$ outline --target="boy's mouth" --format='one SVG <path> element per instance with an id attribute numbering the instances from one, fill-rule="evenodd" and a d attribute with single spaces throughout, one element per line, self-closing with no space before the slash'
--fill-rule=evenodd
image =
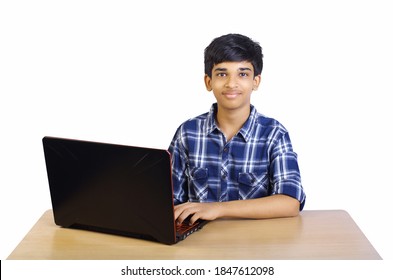
<path id="1" fill-rule="evenodd" d="M 240 95 L 240 92 L 224 92 L 223 94 L 226 98 L 230 99 L 233 99 Z"/>

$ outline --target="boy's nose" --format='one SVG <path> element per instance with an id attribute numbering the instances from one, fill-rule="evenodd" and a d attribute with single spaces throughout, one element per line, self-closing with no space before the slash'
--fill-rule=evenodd
<path id="1" fill-rule="evenodd" d="M 237 87 L 237 81 L 236 77 L 228 76 L 225 86 L 228 88 L 233 88 Z"/>

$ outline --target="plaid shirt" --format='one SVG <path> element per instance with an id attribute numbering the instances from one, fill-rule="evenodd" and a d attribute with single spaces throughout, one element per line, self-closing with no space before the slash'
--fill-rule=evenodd
<path id="1" fill-rule="evenodd" d="M 292 150 L 292 145 L 287 130 L 277 121 L 259 114 L 252 104 L 249 118 L 237 134 L 228 142 L 216 123 L 215 119 L 217 104 L 213 104 L 209 112 L 187 121 L 178 128 L 169 148 L 172 158 L 172 173 L 174 193 L 174 204 L 180 204 L 188 201 L 195 202 L 211 202 L 258 198 L 276 194 L 284 194 L 296 198 L 301 203 L 300 210 L 304 207 L 305 195 L 303 191 L 296 153 Z"/>

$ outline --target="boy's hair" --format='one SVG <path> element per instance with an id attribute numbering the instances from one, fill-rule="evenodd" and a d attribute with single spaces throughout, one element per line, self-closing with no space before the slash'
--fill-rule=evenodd
<path id="1" fill-rule="evenodd" d="M 204 54 L 205 74 L 211 77 L 214 65 L 224 62 L 235 62 L 246 61 L 250 62 L 253 66 L 254 70 L 254 76 L 260 75 L 262 71 L 263 65 L 263 59 L 262 48 L 259 44 L 248 37 L 243 35 L 237 34 L 228 34 L 214 39 L 205 49 Z"/>

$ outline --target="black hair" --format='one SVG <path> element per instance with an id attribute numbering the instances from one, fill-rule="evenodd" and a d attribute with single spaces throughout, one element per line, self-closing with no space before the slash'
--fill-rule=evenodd
<path id="1" fill-rule="evenodd" d="M 211 77 L 214 65 L 224 62 L 234 62 L 246 61 L 250 62 L 253 66 L 254 70 L 254 76 L 260 75 L 262 71 L 263 65 L 263 59 L 262 48 L 259 43 L 254 41 L 248 37 L 240 34 L 228 34 L 220 37 L 215 38 L 205 49 L 204 54 L 205 74 Z"/>

